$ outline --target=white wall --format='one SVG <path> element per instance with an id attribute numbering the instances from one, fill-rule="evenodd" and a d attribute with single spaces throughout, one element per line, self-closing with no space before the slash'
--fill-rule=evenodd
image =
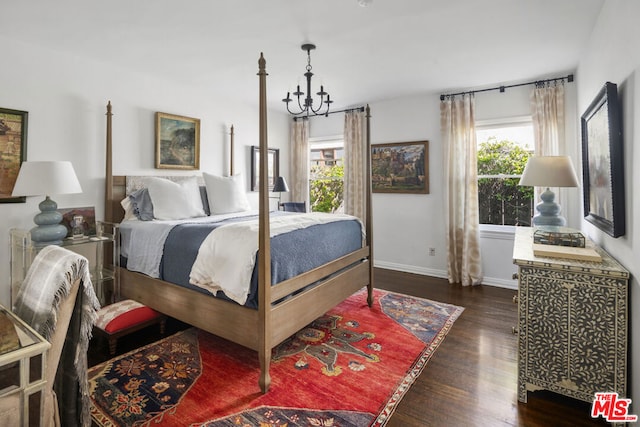
<path id="1" fill-rule="evenodd" d="M 34 46 L 0 38 L 0 45 L 4 46 L 2 64 L 0 68 L 0 107 L 28 111 L 27 160 L 71 160 L 83 188 L 83 194 L 51 196 L 62 207 L 95 206 L 97 219 L 103 219 L 104 205 L 105 147 L 105 114 L 107 101 L 111 100 L 113 106 L 114 174 L 179 174 L 188 172 L 154 169 L 154 113 L 158 111 L 201 118 L 201 170 L 218 174 L 229 173 L 229 126 L 234 123 L 236 139 L 235 172 L 243 173 L 248 180 L 250 173 L 249 146 L 258 144 L 258 113 L 255 106 L 241 105 L 217 95 L 215 89 L 180 86 L 145 75 Z M 8 307 L 10 299 L 10 272 L 9 228 L 33 228 L 33 218 L 43 197 L 29 197 L 24 204 L 0 204 L 0 303 Z M 280 112 L 269 114 L 269 146 L 280 149 L 282 172 L 288 174 L 288 116 Z M 255 73 L 247 75 L 247 84 L 257 86 L 257 77 Z M 257 193 L 249 193 L 250 202 L 257 208 Z"/>
<path id="2" fill-rule="evenodd" d="M 638 184 L 640 180 L 640 171 L 637 166 L 640 162 L 640 132 L 637 125 L 640 121 L 640 28 L 637 24 L 637 18 L 640 14 L 640 3 L 635 0 L 606 0 L 586 51 L 582 56 L 577 71 L 578 92 L 577 97 L 578 111 L 585 111 L 607 80 L 617 85 L 622 108 L 624 152 L 624 174 L 626 209 L 626 234 L 616 239 L 612 238 L 585 221 L 582 222 L 583 230 L 603 247 L 615 258 L 630 271 L 632 277 L 629 308 L 630 321 L 629 364 L 630 392 L 629 397 L 633 400 L 640 400 L 640 314 L 637 309 L 640 305 L 640 266 L 638 259 L 640 252 L 640 216 L 640 197 L 638 197 Z M 640 402 L 635 402 L 632 413 L 637 414 Z"/>
<path id="3" fill-rule="evenodd" d="M 444 221 L 443 166 L 443 154 L 440 129 L 440 93 L 419 95 L 388 100 L 371 104 L 371 144 L 429 140 L 429 169 L 430 191 L 427 195 L 377 193 L 373 195 L 374 237 L 375 266 L 445 278 L 447 274 Z M 492 285 L 517 289 L 517 282 L 511 278 L 516 270 L 512 262 L 513 233 L 481 232 L 481 245 L 484 276 L 483 284 Z M 483 120 L 530 115 L 529 95 L 532 85 L 507 89 L 503 94 L 498 91 L 481 92 L 476 94 L 476 120 Z M 569 148 L 565 150 L 574 160 L 574 165 L 578 167 L 579 159 L 572 148 L 578 143 L 575 104 L 575 83 L 566 84 L 566 138 Z M 328 117 L 316 117 L 311 120 L 310 137 L 318 137 L 343 134 L 343 115 L 335 114 Z M 563 192 L 563 208 L 569 226 L 580 228 L 580 189 L 568 189 Z M 531 76 L 532 80 L 568 75 L 561 71 L 553 76 Z M 429 256 L 429 248 L 436 248 L 436 256 Z"/>

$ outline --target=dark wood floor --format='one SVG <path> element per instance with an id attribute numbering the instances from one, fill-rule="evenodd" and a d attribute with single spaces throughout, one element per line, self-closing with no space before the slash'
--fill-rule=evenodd
<path id="1" fill-rule="evenodd" d="M 591 404 L 546 392 L 529 392 L 527 404 L 517 402 L 517 337 L 511 332 L 517 321 L 517 305 L 512 301 L 516 291 L 487 286 L 469 287 L 448 284 L 446 280 L 388 270 L 375 269 L 375 283 L 376 287 L 466 307 L 420 376 L 402 401 L 388 424 L 389 427 L 430 426 L 581 426 L 608 425 L 601 420 L 593 420 L 590 416 Z"/>
<path id="2" fill-rule="evenodd" d="M 388 270 L 375 269 L 375 283 L 376 287 L 462 306 L 466 309 L 459 318 L 422 373 L 401 402 L 388 423 L 388 427 L 437 426 L 546 426 L 584 426 L 607 425 L 604 421 L 590 419 L 590 404 L 547 392 L 529 392 L 527 404 L 518 403 L 516 394 L 517 372 L 517 339 L 511 328 L 516 325 L 517 307 L 513 301 L 514 291 L 487 286 L 469 287 L 448 284 L 445 280 Z M 123 353 L 158 339 L 157 329 L 153 327 L 120 339 L 117 353 Z M 89 353 L 90 366 L 108 358 L 106 343 L 97 336 L 92 341 Z M 168 325 L 168 334 L 187 326 L 172 320 Z"/>

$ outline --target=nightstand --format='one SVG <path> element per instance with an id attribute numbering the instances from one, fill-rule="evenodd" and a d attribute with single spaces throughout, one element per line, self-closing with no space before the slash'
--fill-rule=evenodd
<path id="1" fill-rule="evenodd" d="M 14 314 L 0 305 L 0 324 L 3 329 L 0 339 L 0 419 L 3 425 L 19 426 L 42 425 L 43 390 L 46 384 L 45 380 L 47 352 L 50 347 L 50 343 Z"/>
<path id="2" fill-rule="evenodd" d="M 96 236 L 88 236 L 83 239 L 65 239 L 61 246 L 86 257 L 89 263 L 91 278 L 96 295 L 102 306 L 114 302 L 114 294 L 118 285 L 113 262 L 118 255 L 116 251 L 118 245 L 113 243 L 118 239 L 118 228 L 116 224 L 97 222 L 96 227 L 98 232 Z M 29 231 L 13 228 L 10 232 L 11 244 L 11 305 L 15 303 L 18 291 L 35 257 L 43 246 L 34 245 L 31 239 Z"/>

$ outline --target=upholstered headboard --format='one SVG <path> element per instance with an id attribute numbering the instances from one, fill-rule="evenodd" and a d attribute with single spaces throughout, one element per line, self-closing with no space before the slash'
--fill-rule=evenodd
<path id="1" fill-rule="evenodd" d="M 148 176 L 125 176 L 125 195 L 128 195 L 140 189 L 147 187 L 147 179 L 151 177 L 167 179 L 173 182 L 180 183 L 184 181 L 193 177 L 193 175 L 183 176 L 169 176 L 152 175 Z M 198 184 L 202 186 L 205 185 L 202 175 L 195 175 L 198 181 Z"/>

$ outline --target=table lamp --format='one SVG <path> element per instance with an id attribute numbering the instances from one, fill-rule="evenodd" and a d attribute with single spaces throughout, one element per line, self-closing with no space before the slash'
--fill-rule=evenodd
<path id="1" fill-rule="evenodd" d="M 533 225 L 540 226 L 548 225 L 553 226 L 562 226 L 566 225 L 566 219 L 560 215 L 561 207 L 554 201 L 555 195 L 548 187 L 577 187 L 579 183 L 572 162 L 568 156 L 531 156 L 528 160 L 519 182 L 520 186 L 528 186 L 547 187 L 540 197 L 542 201 L 536 205 L 537 214 L 533 217 Z"/>
<path id="2" fill-rule="evenodd" d="M 289 192 L 289 189 L 285 179 L 281 176 L 278 176 L 272 191 L 275 192 L 273 193 L 278 192 L 279 193 L 278 202 L 278 209 L 280 208 L 281 204 L 281 193 L 284 192 Z"/>
<path id="3" fill-rule="evenodd" d="M 81 193 L 82 190 L 72 165 L 69 161 L 29 161 L 22 164 L 11 196 L 45 196 L 45 200 L 39 204 L 40 213 L 34 216 L 34 221 L 37 226 L 30 231 L 31 239 L 38 245 L 61 244 L 67 233 L 67 228 L 61 224 L 62 214 L 58 212 L 56 202 L 50 199 L 49 195 Z"/>

